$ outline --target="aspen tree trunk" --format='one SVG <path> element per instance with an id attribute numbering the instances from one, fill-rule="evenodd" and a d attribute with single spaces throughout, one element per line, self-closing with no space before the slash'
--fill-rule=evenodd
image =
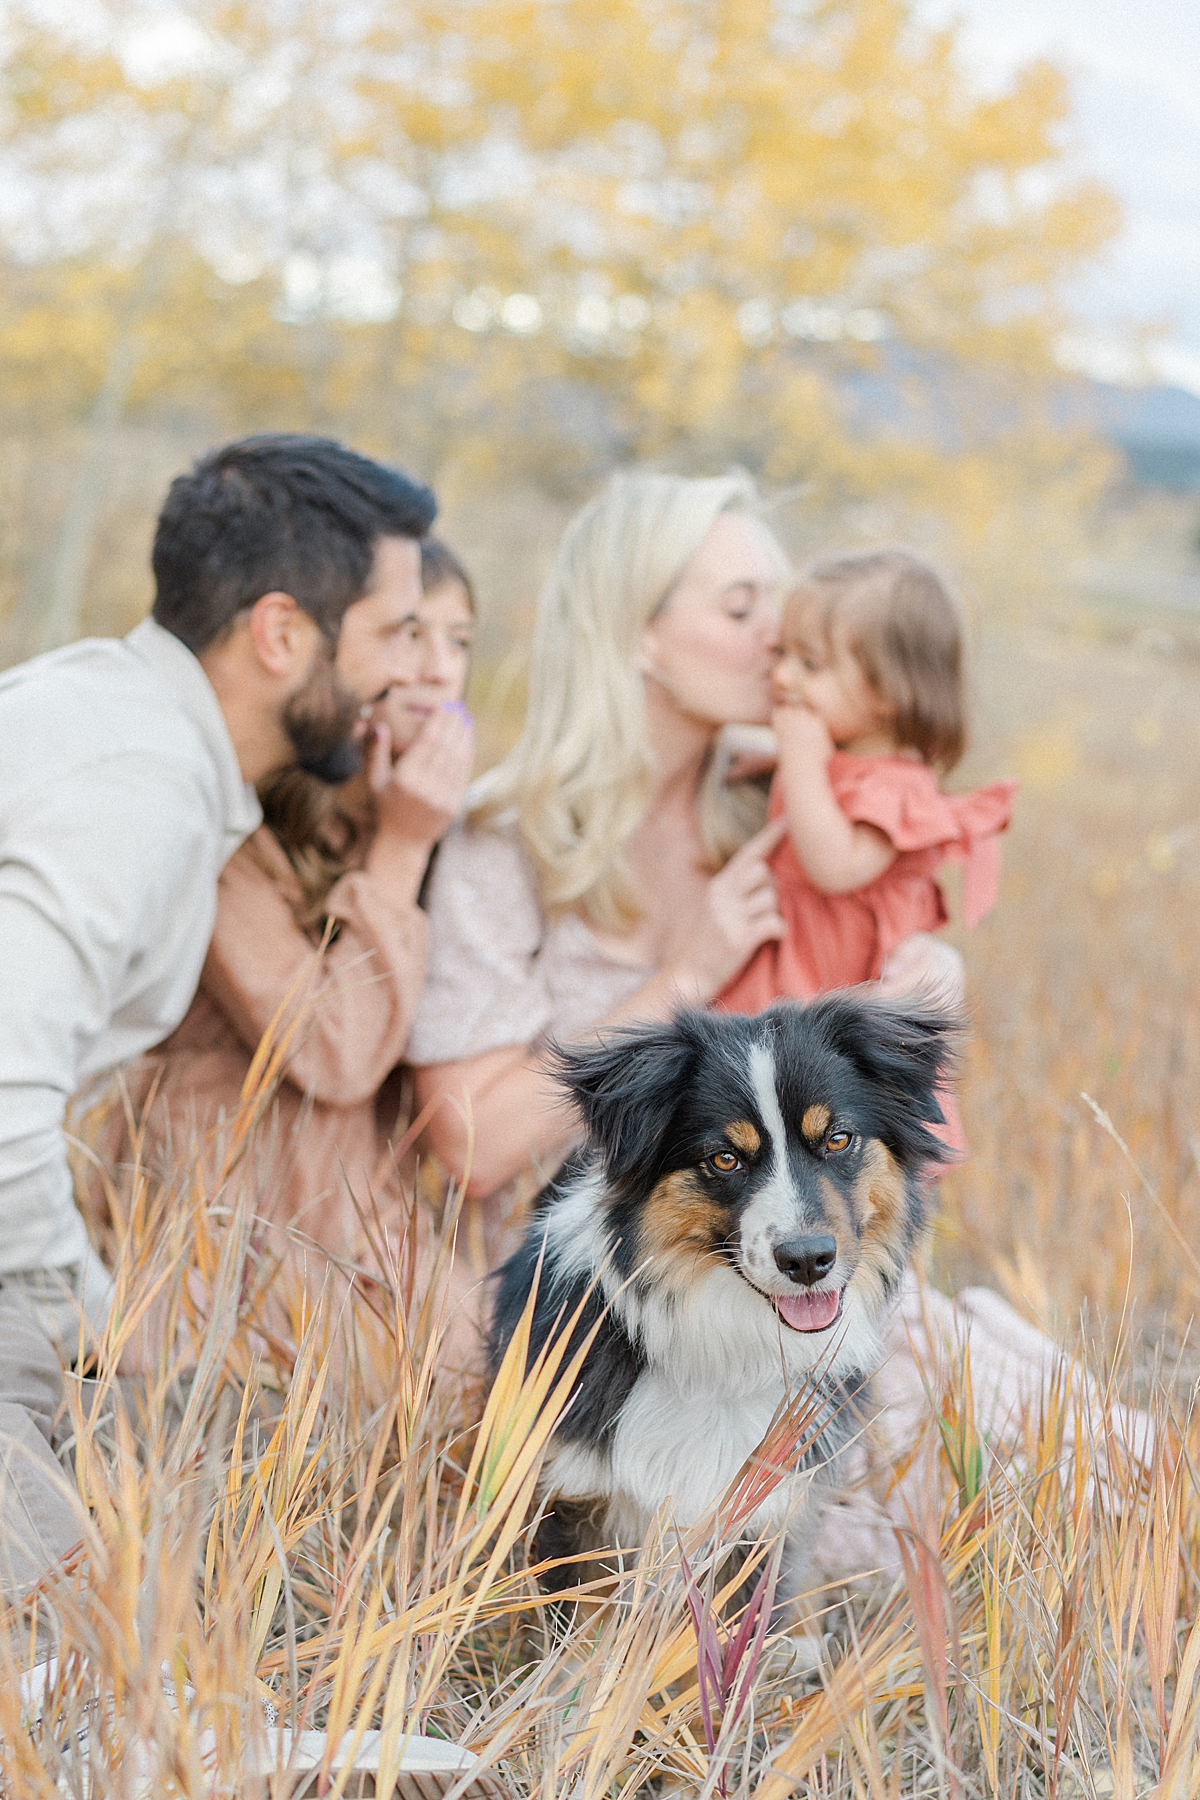
<path id="1" fill-rule="evenodd" d="M 116 450 L 118 433 L 141 357 L 141 329 L 163 294 L 168 270 L 170 228 L 194 162 L 195 145 L 213 118 L 223 94 L 218 89 L 188 123 L 156 205 L 145 250 L 127 300 L 120 309 L 117 334 L 107 359 L 104 376 L 88 416 L 83 446 L 60 527 L 45 587 L 36 582 L 24 635 L 32 651 L 47 651 L 74 640 L 81 632 L 85 591 L 95 538 Z"/>
<path id="2" fill-rule="evenodd" d="M 31 648 L 36 651 L 49 650 L 76 639 L 81 631 L 84 593 L 98 521 L 106 492 L 117 437 L 141 351 L 133 318 L 127 320 L 109 354 L 105 374 L 87 422 L 84 444 L 60 527 L 46 591 L 46 603 Z"/>

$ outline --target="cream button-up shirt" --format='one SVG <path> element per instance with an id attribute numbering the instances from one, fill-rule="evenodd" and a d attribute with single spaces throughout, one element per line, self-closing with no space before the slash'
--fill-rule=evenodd
<path id="1" fill-rule="evenodd" d="M 262 818 L 254 791 L 244 783 L 219 704 L 197 658 L 172 634 L 148 619 L 122 640 L 87 640 L 0 674 L 0 1273 L 76 1262 L 87 1248 L 83 1222 L 75 1206 L 62 1127 L 69 1096 L 97 1076 L 158 1043 L 179 1024 L 195 992 L 214 923 L 217 878 L 226 861 Z"/>

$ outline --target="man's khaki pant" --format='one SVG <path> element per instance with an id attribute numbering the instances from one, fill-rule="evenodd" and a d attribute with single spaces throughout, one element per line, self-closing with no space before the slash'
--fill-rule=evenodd
<path id="1" fill-rule="evenodd" d="M 90 1255 L 85 1263 L 59 1268 L 0 1274 L 0 1596 L 17 1599 L 82 1538 L 84 1518 L 75 1487 L 54 1453 L 54 1437 L 63 1398 L 63 1364 L 76 1362 L 81 1344 L 81 1318 L 85 1343 L 91 1342 L 102 1324 L 111 1296 L 111 1282 L 99 1261 Z"/>

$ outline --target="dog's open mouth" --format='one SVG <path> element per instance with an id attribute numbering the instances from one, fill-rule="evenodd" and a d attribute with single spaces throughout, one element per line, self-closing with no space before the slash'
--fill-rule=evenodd
<path id="1" fill-rule="evenodd" d="M 799 1332 L 815 1332 L 824 1331 L 837 1322 L 841 1315 L 845 1289 L 802 1292 L 793 1294 L 775 1294 L 770 1297 L 781 1319 L 792 1329 Z"/>

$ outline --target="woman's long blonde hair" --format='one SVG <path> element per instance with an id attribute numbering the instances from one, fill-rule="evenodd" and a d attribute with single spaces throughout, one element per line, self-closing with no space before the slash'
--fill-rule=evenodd
<path id="1" fill-rule="evenodd" d="M 535 864 L 543 903 L 550 915 L 576 910 L 602 928 L 619 930 L 633 924 L 642 910 L 625 861 L 628 842 L 647 813 L 654 777 L 640 664 L 642 634 L 718 518 L 728 511 L 759 517 L 760 500 L 750 475 L 738 471 L 703 480 L 641 471 L 618 474 L 569 524 L 539 603 L 530 659 L 528 708 L 521 737 L 508 757 L 480 783 L 470 822 L 518 830 Z M 761 790 L 726 786 L 710 752 L 698 796 L 699 829 L 711 868 L 719 868 L 765 817 Z M 764 533 L 778 554 L 781 583 L 788 572 L 784 553 L 764 525 Z"/>

